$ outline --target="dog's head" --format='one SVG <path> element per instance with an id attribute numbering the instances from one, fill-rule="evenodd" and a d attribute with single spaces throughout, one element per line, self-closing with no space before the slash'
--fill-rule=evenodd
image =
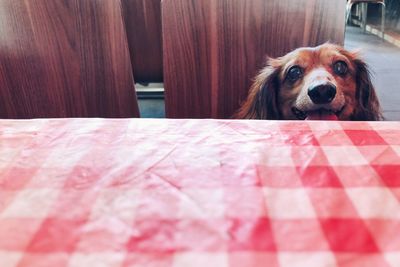
<path id="1" fill-rule="evenodd" d="M 300 48 L 280 58 L 268 60 L 268 64 L 256 78 L 251 88 L 247 100 L 234 117 L 244 119 L 328 119 L 351 120 L 382 120 L 380 106 L 374 88 L 371 82 L 367 65 L 358 57 L 357 53 L 349 52 L 339 46 L 331 44 L 325 44 L 314 48 Z"/>

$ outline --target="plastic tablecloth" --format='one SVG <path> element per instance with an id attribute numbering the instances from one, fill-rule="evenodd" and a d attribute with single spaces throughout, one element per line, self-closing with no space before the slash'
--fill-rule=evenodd
<path id="1" fill-rule="evenodd" d="M 343 266 L 400 267 L 400 122 L 324 122 L 184 120 L 108 119 L 56 119 L 51 120 L 0 120 L 0 266 L 52 267 L 75 266 L 89 267 L 106 266 L 160 266 L 172 267 L 205 266 L 216 267 L 231 266 L 312 267 Z"/>

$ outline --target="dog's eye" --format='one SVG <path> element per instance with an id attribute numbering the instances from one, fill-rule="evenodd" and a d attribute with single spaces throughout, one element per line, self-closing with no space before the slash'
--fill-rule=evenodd
<path id="1" fill-rule="evenodd" d="M 335 63 L 334 64 L 333 68 L 335 73 L 339 75 L 343 75 L 347 73 L 348 68 L 347 64 L 343 61 L 338 61 Z"/>
<path id="2" fill-rule="evenodd" d="M 290 68 L 287 74 L 287 78 L 292 82 L 294 82 L 298 80 L 298 79 L 302 77 L 303 71 L 299 66 L 294 66 Z"/>

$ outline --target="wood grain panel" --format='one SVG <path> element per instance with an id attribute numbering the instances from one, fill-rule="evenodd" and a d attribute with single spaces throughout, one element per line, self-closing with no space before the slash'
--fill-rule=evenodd
<path id="1" fill-rule="evenodd" d="M 139 115 L 126 36 L 122 15 L 121 4 L 119 0 L 108 1 L 88 0 L 0 0 L 0 118 L 73 117 L 132 117 Z"/>
<path id="2" fill-rule="evenodd" d="M 161 20 L 161 0 L 122 0 L 125 22 L 129 46 L 131 53 L 131 61 L 133 65 L 134 77 L 137 82 L 163 82 L 162 45 Z"/>
<path id="3" fill-rule="evenodd" d="M 298 47 L 305 46 L 314 46 L 329 41 L 343 45 L 345 24 L 345 9 L 346 1 L 318 0 L 245 0 L 208 0 L 198 1 L 176 0 L 163 0 L 162 4 L 164 64 L 164 80 L 166 99 L 166 109 L 167 117 L 176 118 L 229 118 L 245 98 L 252 79 L 260 68 L 265 64 L 266 56 L 280 56 Z"/>

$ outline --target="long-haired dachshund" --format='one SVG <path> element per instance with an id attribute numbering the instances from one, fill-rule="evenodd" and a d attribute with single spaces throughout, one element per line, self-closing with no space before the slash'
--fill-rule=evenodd
<path id="1" fill-rule="evenodd" d="M 307 119 L 318 120 L 347 120 L 362 121 L 369 120 L 373 121 L 383 119 L 379 102 L 372 84 L 366 63 L 359 58 L 357 53 L 348 51 L 337 45 L 327 44 L 312 48 L 300 48 L 291 52 L 284 56 L 276 59 L 269 59 L 268 64 L 257 76 L 251 88 L 247 99 L 234 117 L 241 119 L 269 119 L 274 120 L 279 119 L 290 120 L 295 119 L 302 120 Z"/>

